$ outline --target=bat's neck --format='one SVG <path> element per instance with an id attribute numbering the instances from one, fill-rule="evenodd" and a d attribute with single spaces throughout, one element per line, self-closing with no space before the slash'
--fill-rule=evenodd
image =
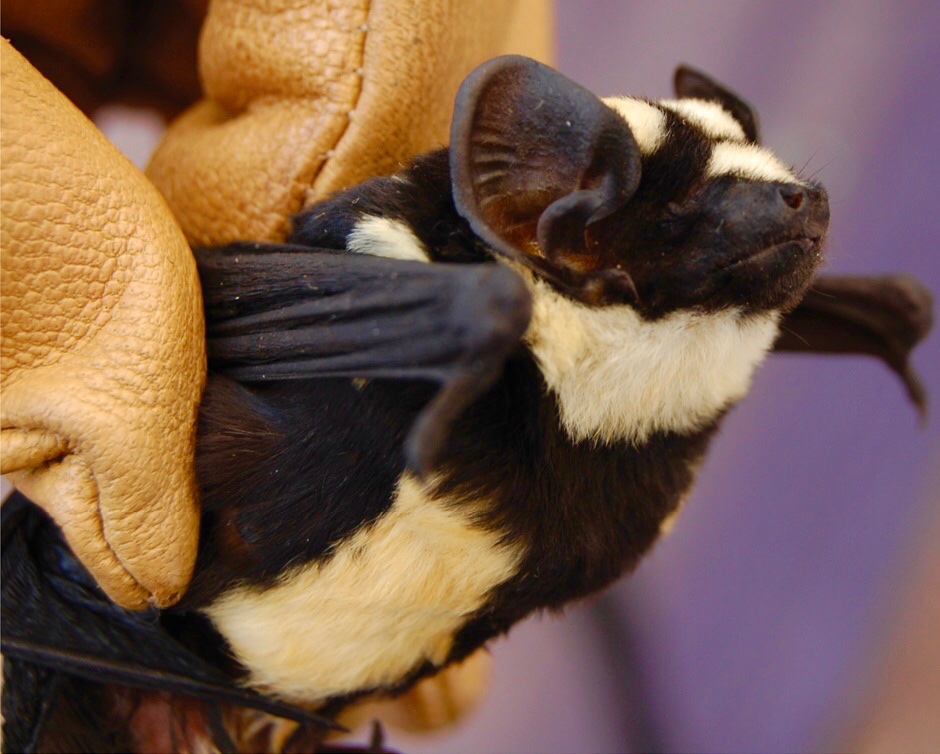
<path id="1" fill-rule="evenodd" d="M 639 444 L 658 433 L 692 434 L 705 427 L 746 394 L 754 371 L 769 351 L 777 332 L 777 313 L 744 316 L 734 309 L 706 313 L 682 309 L 657 320 L 646 320 L 628 305 L 588 307 L 555 291 L 545 283 L 528 277 L 533 299 L 533 316 L 526 338 L 549 390 L 556 397 L 563 427 L 574 440 L 595 440 L 604 443 L 622 440 Z"/>

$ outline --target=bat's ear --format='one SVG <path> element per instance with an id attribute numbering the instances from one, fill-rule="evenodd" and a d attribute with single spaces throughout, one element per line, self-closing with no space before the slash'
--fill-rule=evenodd
<path id="1" fill-rule="evenodd" d="M 680 65 L 675 72 L 674 81 L 675 94 L 679 99 L 694 98 L 718 103 L 734 117 L 742 127 L 748 141 L 760 144 L 760 136 L 759 119 L 756 109 L 746 100 L 700 71 L 685 65 Z"/>
<path id="2" fill-rule="evenodd" d="M 620 269 L 602 269 L 590 226 L 624 206 L 635 192 L 640 180 L 641 161 L 638 146 L 626 122 L 593 94 L 547 66 L 522 56 L 502 56 L 480 66 L 463 82 L 457 96 L 451 134 L 450 161 L 453 192 L 457 209 L 477 234 L 496 251 L 532 269 L 569 294 L 593 304 L 632 300 L 636 294 L 628 274 Z"/>

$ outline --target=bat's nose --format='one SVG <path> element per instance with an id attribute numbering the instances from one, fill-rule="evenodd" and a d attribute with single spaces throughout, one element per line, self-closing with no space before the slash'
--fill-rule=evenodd
<path id="1" fill-rule="evenodd" d="M 829 221 L 829 206 L 827 192 L 820 187 L 804 186 L 788 184 L 778 185 L 779 207 L 780 214 L 788 222 L 801 227 L 807 236 L 817 238 L 825 235 Z"/>
<path id="2" fill-rule="evenodd" d="M 805 194 L 803 188 L 796 186 L 787 185 L 779 187 L 778 192 L 784 203 L 790 208 L 795 211 L 799 211 L 803 208 L 803 204 L 805 200 Z"/>

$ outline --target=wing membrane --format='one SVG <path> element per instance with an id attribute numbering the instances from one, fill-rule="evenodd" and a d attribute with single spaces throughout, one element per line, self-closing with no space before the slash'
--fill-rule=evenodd
<path id="1" fill-rule="evenodd" d="M 781 324 L 781 334 L 775 345 L 777 351 L 872 355 L 880 359 L 902 380 L 909 397 L 922 414 L 926 411 L 926 393 L 918 376 L 910 364 L 910 352 L 928 333 L 932 324 L 932 298 L 930 292 L 919 282 L 907 276 L 895 275 L 871 277 L 822 275 L 817 278 L 803 302 L 786 316 Z"/>
<path id="2" fill-rule="evenodd" d="M 244 382 L 335 377 L 432 380 L 443 387 L 418 418 L 405 446 L 410 468 L 424 474 L 434 462 L 454 418 L 499 377 L 505 359 L 517 348 L 531 316 L 530 296 L 521 278 L 509 269 L 497 264 L 430 264 L 293 245 L 238 243 L 222 248 L 195 250 L 206 302 L 209 367 Z"/>

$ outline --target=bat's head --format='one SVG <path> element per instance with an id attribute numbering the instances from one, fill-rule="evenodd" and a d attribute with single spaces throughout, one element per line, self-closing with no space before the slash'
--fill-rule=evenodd
<path id="1" fill-rule="evenodd" d="M 829 216 L 825 190 L 800 179 L 759 143 L 757 117 L 747 102 L 698 72 L 681 67 L 675 77 L 677 100 L 655 102 L 627 97 L 602 100 L 545 65 L 512 55 L 495 59 L 477 69 L 464 83 L 458 96 L 451 139 L 451 164 L 456 204 L 475 232 L 500 253 L 528 267 L 564 294 L 591 305 L 628 303 L 647 319 L 657 319 L 677 310 L 715 311 L 732 308 L 745 312 L 779 310 L 795 305 L 805 292 L 817 266 Z"/>
<path id="2" fill-rule="evenodd" d="M 550 389 L 556 394 L 563 422 L 574 439 L 641 441 L 655 431 L 689 432 L 705 426 L 746 393 L 753 370 L 773 345 L 780 313 L 801 301 L 818 266 L 829 217 L 825 190 L 801 179 L 759 143 L 757 116 L 745 101 L 700 73 L 681 67 L 675 77 L 677 100 L 657 101 L 626 97 L 603 100 L 551 69 L 532 60 L 512 56 L 489 61 L 472 73 L 458 91 L 450 145 L 451 179 L 457 209 L 494 254 L 526 272 L 533 291 L 533 320 L 526 337 Z"/>

